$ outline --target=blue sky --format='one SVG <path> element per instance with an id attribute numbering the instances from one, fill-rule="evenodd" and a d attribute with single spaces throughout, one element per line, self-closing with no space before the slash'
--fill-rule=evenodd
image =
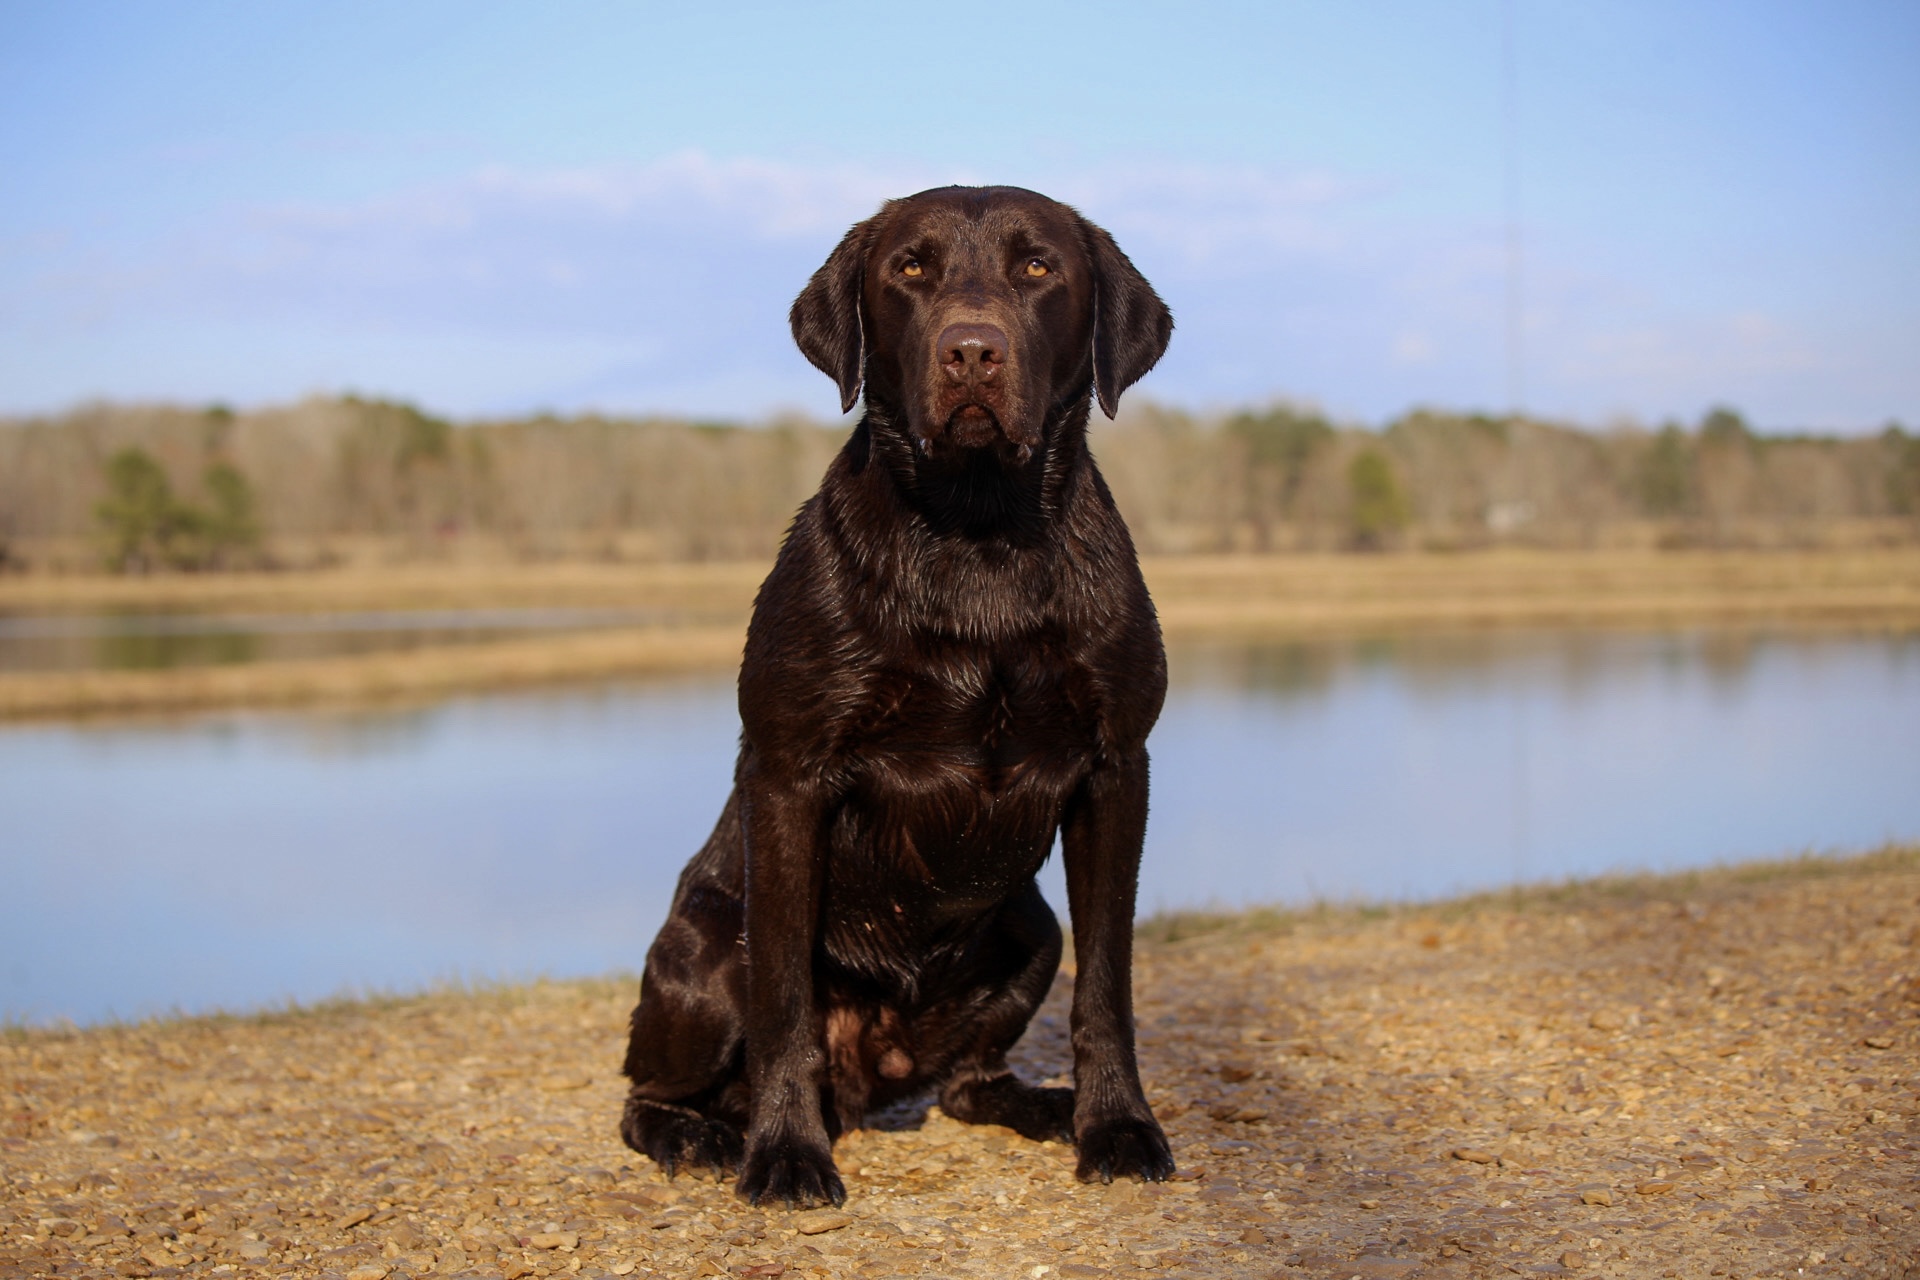
<path id="1" fill-rule="evenodd" d="M 1200 410 L 1290 396 L 1374 422 L 1417 404 L 1500 411 L 1508 404 L 1502 13 L 1511 13 L 1522 302 L 1518 392 L 1527 409 L 1589 422 L 1684 416 L 1730 402 L 1765 427 L 1861 430 L 1920 419 L 1920 10 L 1908 0 L 1709 3 L 1503 1 L 962 7 L 922 5 L 0 3 L 0 412 L 42 412 L 94 397 L 259 403 L 346 389 L 406 398 L 458 416 L 590 408 L 748 417 L 787 407 L 831 417 L 834 391 L 790 346 L 785 306 L 846 226 L 890 196 L 949 181 L 1012 181 L 1067 199 L 1111 229 L 1175 308 L 1180 330 L 1145 393 Z"/>

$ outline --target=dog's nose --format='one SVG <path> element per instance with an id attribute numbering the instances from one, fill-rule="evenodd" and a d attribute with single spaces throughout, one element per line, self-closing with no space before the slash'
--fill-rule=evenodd
<path id="1" fill-rule="evenodd" d="M 938 346 L 942 366 L 949 377 L 964 384 L 977 384 L 991 379 L 1005 362 L 1008 345 L 1005 333 L 997 326 L 981 323 L 959 323 L 947 326 L 940 334 Z"/>

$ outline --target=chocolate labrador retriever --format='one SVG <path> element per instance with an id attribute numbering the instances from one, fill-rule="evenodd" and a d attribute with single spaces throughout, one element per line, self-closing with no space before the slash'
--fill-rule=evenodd
<path id="1" fill-rule="evenodd" d="M 1171 313 L 1107 233 L 1062 204 L 1022 189 L 949 187 L 892 202 L 849 231 L 792 306 L 791 331 L 807 359 L 837 381 L 845 409 L 865 390 L 865 414 L 796 520 L 754 605 L 738 687 L 743 730 L 733 790 L 708 841 L 682 873 L 669 917 L 648 955 L 624 1069 L 632 1084 L 621 1124 L 625 1141 L 662 1165 L 736 1169 L 743 1198 L 802 1206 L 845 1200 L 830 1144 L 878 1105 L 931 1088 L 952 1117 L 1076 1143 L 1080 1179 L 1168 1178 L 1174 1162 L 1138 1080 L 1131 1005 L 1131 932 L 1148 794 L 1147 738 L 1165 696 L 1164 647 L 1129 535 L 1086 446 L 1091 398 L 1111 417 L 1122 392 L 1155 365 L 1172 333 Z M 1040 1088 L 1015 1078 L 1004 1059 L 1052 984 L 1062 952 L 1061 931 L 1034 880 L 1061 834 L 1077 964 L 1071 1019 L 1075 1088 Z"/>

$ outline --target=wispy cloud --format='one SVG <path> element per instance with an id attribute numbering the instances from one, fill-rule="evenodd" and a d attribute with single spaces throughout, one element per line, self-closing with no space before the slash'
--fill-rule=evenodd
<path id="1" fill-rule="evenodd" d="M 831 389 L 794 353 L 785 331 L 786 304 L 844 229 L 893 195 L 985 175 L 926 166 L 724 158 L 689 150 L 646 163 L 539 169 L 491 166 L 354 201 L 263 204 L 233 209 L 149 243 L 100 242 L 71 227 L 0 248 L 0 344 L 17 348 L 0 366 L 15 396 L 45 404 L 97 393 L 244 395 L 237 383 L 282 396 L 345 383 L 406 394 L 457 412 L 510 411 L 538 405 L 750 414 L 787 404 L 830 413 Z M 1365 174 L 1149 161 L 1051 173 L 1043 186 L 1110 228 L 1175 307 L 1181 333 L 1149 391 L 1193 404 L 1218 404 L 1294 393 L 1373 419 L 1419 401 L 1494 408 L 1503 404 L 1501 236 L 1495 223 L 1396 214 L 1392 184 Z M 1590 262 L 1529 262 L 1525 338 L 1529 404 L 1588 418 L 1740 397 L 1745 387 L 1792 403 L 1796 384 L 1833 367 L 1816 338 L 1753 308 L 1689 311 L 1666 304 L 1657 281 L 1615 278 Z M 160 387 L 128 384 L 162 347 L 178 377 Z"/>
<path id="2" fill-rule="evenodd" d="M 621 274 L 663 257 L 696 256 L 724 269 L 714 247 L 732 244 L 756 253 L 802 247 L 814 254 L 890 196 L 978 175 L 923 169 L 882 170 L 846 163 L 811 165 L 752 159 L 718 159 L 690 150 L 647 164 L 539 170 L 489 166 L 452 180 L 416 185 L 356 203 L 271 203 L 234 211 L 171 242 L 135 246 L 105 257 L 91 253 L 55 257 L 21 282 L 69 289 L 87 285 L 103 295 L 169 294 L 213 299 L 236 289 L 279 308 L 327 308 L 359 288 L 385 299 L 436 283 L 459 295 L 489 288 L 582 289 L 635 283 Z M 1147 167 L 1127 171 L 1056 175 L 1048 190 L 1079 205 L 1133 242 L 1202 272 L 1227 260 L 1240 269 L 1291 256 L 1327 256 L 1350 240 L 1330 211 L 1363 195 L 1369 188 L 1325 174 L 1279 175 L 1253 168 Z"/>

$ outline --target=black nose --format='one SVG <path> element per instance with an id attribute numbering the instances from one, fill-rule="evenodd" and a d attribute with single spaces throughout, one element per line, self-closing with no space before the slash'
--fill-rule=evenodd
<path id="1" fill-rule="evenodd" d="M 947 326 L 940 334 L 938 345 L 941 364 L 948 376 L 958 382 L 970 385 L 981 383 L 991 379 L 1005 362 L 1008 345 L 1006 334 L 997 326 L 981 323 L 960 323 Z"/>

